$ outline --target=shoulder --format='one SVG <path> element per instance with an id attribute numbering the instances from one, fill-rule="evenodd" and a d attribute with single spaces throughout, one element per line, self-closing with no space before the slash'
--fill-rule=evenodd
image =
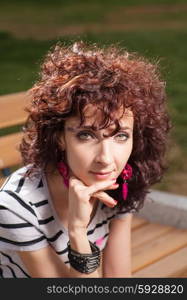
<path id="1" fill-rule="evenodd" d="M 42 206 L 41 204 L 44 198 L 41 185 L 41 178 L 35 178 L 32 180 L 23 176 L 26 171 L 26 167 L 20 169 L 13 173 L 5 183 L 1 189 L 0 194 L 0 249 L 23 251 L 24 250 L 35 250 L 45 246 L 48 244 L 42 228 L 41 229 L 41 224 L 43 224 L 41 217 L 43 210 L 44 205 Z"/>
<path id="2" fill-rule="evenodd" d="M 117 220 L 115 219 L 120 219 L 122 220 L 127 218 L 131 213 L 130 213 L 124 208 L 120 209 L 120 208 L 116 206 L 113 208 L 107 207 L 106 205 L 102 204 L 101 206 L 101 210 L 106 216 L 108 220 L 108 221 Z"/>
<path id="3" fill-rule="evenodd" d="M 0 190 L 0 192 L 2 191 L 9 190 L 13 192 L 25 195 L 35 190 L 39 187 L 40 187 L 41 176 L 40 175 L 36 176 L 33 176 L 32 179 L 24 176 L 29 167 L 29 165 L 27 166 L 20 168 L 14 172 L 10 175 L 2 186 Z"/>
<path id="4" fill-rule="evenodd" d="M 3 185 L 0 190 L 0 198 L 2 202 L 1 195 L 5 193 L 14 194 L 23 199 L 27 202 L 31 199 L 35 199 L 35 195 L 36 193 L 38 197 L 40 193 L 44 188 L 43 182 L 42 171 L 40 174 L 36 175 L 31 178 L 25 176 L 26 171 L 28 170 L 29 166 L 27 166 L 19 169 L 12 173 L 7 179 Z"/>
<path id="5" fill-rule="evenodd" d="M 115 218 L 111 220 L 110 225 L 110 231 L 112 230 L 116 230 L 116 229 L 121 231 L 122 229 L 122 231 L 131 230 L 132 223 L 132 219 L 133 215 L 132 213 L 127 213 L 125 217 L 123 218 Z"/>
<path id="6" fill-rule="evenodd" d="M 35 211 L 37 202 L 44 200 L 44 193 L 43 189 L 42 176 L 36 176 L 31 179 L 27 177 L 24 177 L 26 171 L 29 167 L 24 167 L 17 170 L 11 174 L 2 187 L 0 191 L 0 205 L 1 211 L 7 209 L 17 214 L 18 215 L 23 216 L 23 215 L 27 217 L 29 221 L 38 222 L 35 220 L 37 216 Z M 1 219 L 3 216 L 1 212 Z"/>

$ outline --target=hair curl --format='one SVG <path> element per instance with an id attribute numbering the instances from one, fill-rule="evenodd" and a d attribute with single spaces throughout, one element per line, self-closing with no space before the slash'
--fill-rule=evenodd
<path id="1" fill-rule="evenodd" d="M 68 47 L 58 43 L 47 55 L 41 67 L 40 79 L 30 90 L 32 97 L 30 107 L 25 108 L 29 114 L 24 129 L 24 135 L 20 147 L 24 165 L 31 164 L 26 176 L 30 176 L 41 169 L 45 169 L 49 162 L 55 166 L 62 158 L 62 150 L 60 146 L 60 136 L 64 128 L 65 119 L 75 116 L 80 116 L 80 127 L 84 123 L 85 119 L 84 111 L 88 104 L 92 104 L 102 109 L 102 120 L 98 126 L 93 125 L 95 129 L 102 129 L 114 123 L 118 126 L 120 118 L 115 119 L 115 113 L 121 106 L 124 112 L 126 108 L 130 108 L 134 116 L 133 149 L 128 162 L 133 167 L 133 178 L 128 182 L 129 192 L 127 200 L 123 201 L 121 193 L 121 184 L 120 177 L 118 177 L 119 187 L 116 191 L 107 191 L 108 194 L 119 200 L 118 207 L 124 207 L 128 211 L 133 210 L 137 211 L 141 207 L 150 186 L 160 180 L 166 168 L 164 161 L 166 149 L 167 134 L 171 126 L 166 107 L 165 83 L 161 78 L 157 63 L 151 63 L 146 59 L 134 53 L 113 46 L 100 48 L 96 45 L 86 45 L 80 41 Z"/>

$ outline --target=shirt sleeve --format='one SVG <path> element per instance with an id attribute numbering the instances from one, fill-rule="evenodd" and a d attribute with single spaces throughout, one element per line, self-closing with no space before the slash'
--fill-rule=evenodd
<path id="1" fill-rule="evenodd" d="M 37 250 L 44 247 L 48 245 L 48 241 L 40 229 L 37 217 L 35 212 L 31 206 L 20 198 L 14 193 L 10 191 L 1 191 L 0 194 L 0 249 L 3 250 L 28 251 Z"/>
<path id="2" fill-rule="evenodd" d="M 131 212 L 128 212 L 124 209 L 126 208 L 124 208 L 120 210 L 119 209 L 118 207 L 111 208 L 106 206 L 107 205 L 103 205 L 103 209 L 109 220 L 116 219 L 122 219 L 126 218 L 130 213 L 131 215 Z"/>

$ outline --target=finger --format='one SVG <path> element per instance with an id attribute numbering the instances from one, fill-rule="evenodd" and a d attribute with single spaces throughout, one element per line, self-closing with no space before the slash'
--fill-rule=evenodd
<path id="1" fill-rule="evenodd" d="M 93 196 L 97 198 L 106 205 L 110 207 L 114 207 L 117 203 L 117 201 L 108 195 L 104 192 L 97 192 L 96 194 L 95 192 Z"/>
<path id="2" fill-rule="evenodd" d="M 89 187 L 88 188 L 88 193 L 91 195 L 96 192 L 105 190 L 110 187 L 113 185 L 111 184 L 114 184 L 116 180 L 110 180 L 112 179 L 102 182 L 98 182 L 94 184 Z"/>
<path id="3" fill-rule="evenodd" d="M 116 184 L 116 186 L 112 186 L 107 188 L 107 190 L 113 190 L 118 188 L 119 184 Z M 99 197 L 99 195 L 103 192 L 99 191 L 101 192 L 94 192 L 96 193 L 92 194 L 92 198 L 95 197 Z M 105 193 L 106 195 L 108 194 L 106 193 Z"/>
<path id="4" fill-rule="evenodd" d="M 112 184 L 111 186 L 106 189 L 110 190 L 113 189 L 117 189 L 119 186 L 119 184 Z"/>
<path id="5" fill-rule="evenodd" d="M 119 184 L 114 184 L 116 185 L 112 185 L 112 186 L 107 188 L 107 190 L 116 189 L 119 187 Z M 100 194 L 101 196 L 102 192 L 94 192 L 96 193 L 92 194 L 92 199 L 94 197 L 98 197 L 98 199 Z M 104 193 L 104 194 L 108 195 L 105 193 Z M 109 197 L 110 197 L 110 196 L 109 195 Z"/>

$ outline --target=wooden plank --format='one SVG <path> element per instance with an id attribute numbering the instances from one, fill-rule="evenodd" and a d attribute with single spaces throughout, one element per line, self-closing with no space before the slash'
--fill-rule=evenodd
<path id="1" fill-rule="evenodd" d="M 18 148 L 20 141 L 21 141 L 22 133 L 16 133 L 14 134 L 8 134 L 10 135 L 0 137 L 0 169 L 6 168 L 12 166 L 14 166 L 20 164 L 21 160 L 21 156 L 20 153 L 17 148 Z"/>
<path id="2" fill-rule="evenodd" d="M 177 275 L 178 278 L 187 278 L 187 265 L 185 271 Z"/>
<path id="3" fill-rule="evenodd" d="M 8 178 L 9 178 L 9 176 L 7 177 L 0 177 L 0 188 L 3 187 L 3 186 Z"/>
<path id="4" fill-rule="evenodd" d="M 137 272 L 133 272 L 133 277 L 141 277 L 139 278 L 146 277 L 159 277 L 163 278 L 172 277 L 181 277 L 182 273 L 184 277 L 185 273 L 187 276 L 187 247 L 185 247 L 173 253 L 154 263 L 144 268 Z"/>
<path id="5" fill-rule="evenodd" d="M 25 107 L 29 100 L 29 96 L 24 92 L 21 92 L 17 93 L 0 96 L 0 108 L 1 116 L 0 125 L 0 129 L 11 126 L 22 124 L 24 123 L 26 118 L 27 114 L 24 110 Z"/>
<path id="6" fill-rule="evenodd" d="M 185 229 L 179 229 L 175 228 L 171 231 L 170 231 L 163 235 L 158 238 L 154 239 L 154 238 L 147 243 L 134 248 L 132 248 L 132 268 L 133 272 L 136 272 L 155 262 L 187 245 L 187 230 Z"/>
<path id="7" fill-rule="evenodd" d="M 132 219 L 132 230 L 134 230 L 142 226 L 143 226 L 143 225 L 148 223 L 148 221 L 144 219 L 134 215 Z"/>
<path id="8" fill-rule="evenodd" d="M 160 238 L 159 237 L 168 232 L 173 230 L 173 227 L 169 226 L 165 226 L 160 224 L 151 223 L 147 223 L 142 226 L 132 231 L 132 247 L 134 248 L 146 243 L 154 239 Z"/>
<path id="9" fill-rule="evenodd" d="M 6 179 L 6 177 L 0 177 L 0 189 L 1 187 L 5 181 Z"/>

